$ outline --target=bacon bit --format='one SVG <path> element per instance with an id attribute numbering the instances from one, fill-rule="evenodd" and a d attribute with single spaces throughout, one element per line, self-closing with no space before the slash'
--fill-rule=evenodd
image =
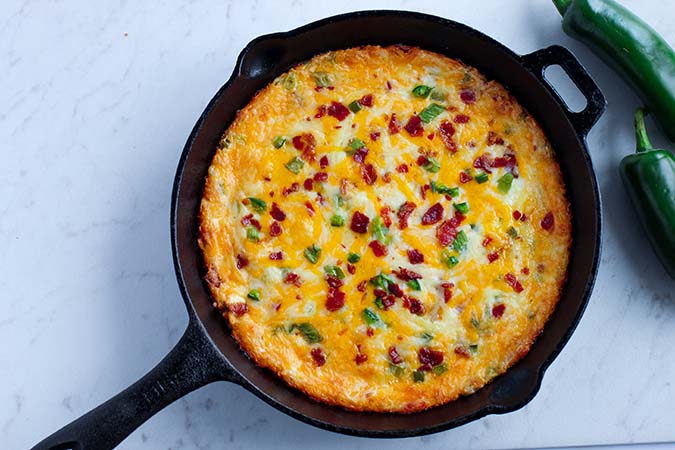
<path id="1" fill-rule="evenodd" d="M 501 318 L 505 311 L 505 304 L 501 303 L 493 306 L 491 311 L 492 315 L 496 318 Z"/>
<path id="2" fill-rule="evenodd" d="M 482 241 L 482 245 L 483 247 L 487 247 L 492 241 L 492 238 L 488 236 Z"/>
<path id="3" fill-rule="evenodd" d="M 413 280 L 422 279 L 422 275 L 408 269 L 399 266 L 399 270 L 394 270 L 392 271 L 397 277 L 403 281 L 409 281 Z"/>
<path id="4" fill-rule="evenodd" d="M 466 183 L 472 180 L 473 178 L 472 176 L 463 171 L 459 173 L 459 181 L 462 183 Z"/>
<path id="5" fill-rule="evenodd" d="M 426 198 L 426 191 L 430 190 L 430 185 L 428 184 L 424 184 L 426 185 L 420 186 L 420 194 L 423 200 L 427 199 Z"/>
<path id="6" fill-rule="evenodd" d="M 455 129 L 451 122 L 443 121 L 439 127 L 439 132 L 441 139 L 445 145 L 450 151 L 454 153 L 457 151 L 457 147 L 456 143 L 452 139 L 452 137 L 455 133 Z"/>
<path id="7" fill-rule="evenodd" d="M 388 349 L 388 354 L 393 364 L 399 364 L 403 362 L 402 358 L 399 354 L 395 346 L 390 346 Z"/>
<path id="8" fill-rule="evenodd" d="M 304 189 L 310 191 L 313 189 L 313 182 L 312 178 L 308 178 L 304 180 L 303 185 Z"/>
<path id="9" fill-rule="evenodd" d="M 274 191 L 270 191 L 269 194 L 270 197 L 274 197 Z"/>
<path id="10" fill-rule="evenodd" d="M 344 306 L 345 302 L 345 293 L 337 289 L 333 288 L 329 288 L 328 290 L 326 303 L 325 305 L 327 310 L 333 312 L 338 310 Z"/>
<path id="11" fill-rule="evenodd" d="M 426 211 L 422 217 L 421 221 L 422 225 L 429 225 L 437 223 L 441 220 L 444 210 L 443 206 L 439 203 L 435 203 Z"/>
<path id="12" fill-rule="evenodd" d="M 370 337 L 372 337 L 374 334 L 374 329 L 370 327 L 369 326 L 366 330 L 366 335 Z"/>
<path id="13" fill-rule="evenodd" d="M 386 82 L 386 86 L 388 90 L 391 90 L 392 89 L 392 85 L 390 81 L 389 80 Z"/>
<path id="14" fill-rule="evenodd" d="M 503 138 L 493 131 L 489 131 L 487 137 L 486 141 L 488 145 L 502 145 L 505 143 L 504 142 Z"/>
<path id="15" fill-rule="evenodd" d="M 538 273 L 544 273 L 545 271 L 545 265 L 543 263 L 539 263 L 536 268 Z"/>
<path id="16" fill-rule="evenodd" d="M 284 280 L 284 283 L 288 284 L 292 284 L 298 286 L 298 288 L 301 284 L 301 282 L 300 277 L 296 274 L 292 272 L 289 272 L 286 276 Z"/>
<path id="17" fill-rule="evenodd" d="M 327 109 L 327 115 L 334 117 L 339 121 L 344 120 L 349 114 L 349 109 L 339 102 L 333 101 Z"/>
<path id="18" fill-rule="evenodd" d="M 357 290 L 360 292 L 365 292 L 368 280 L 362 280 L 357 286 Z"/>
<path id="19" fill-rule="evenodd" d="M 318 172 L 313 176 L 313 180 L 317 182 L 324 182 L 328 180 L 328 174 L 324 172 Z"/>
<path id="20" fill-rule="evenodd" d="M 357 353 L 355 357 L 355 362 L 358 366 L 359 365 L 365 362 L 368 358 L 367 354 L 362 353 L 361 345 L 357 343 Z"/>
<path id="21" fill-rule="evenodd" d="M 373 141 L 377 141 L 379 138 L 381 134 L 379 131 L 377 132 L 371 132 L 370 135 L 370 139 Z"/>
<path id="22" fill-rule="evenodd" d="M 540 225 L 541 225 L 542 229 L 547 230 L 545 231 L 550 231 L 554 228 L 555 222 L 554 216 L 552 212 L 548 212 L 541 221 Z"/>
<path id="23" fill-rule="evenodd" d="M 349 263 L 347 265 L 347 269 L 348 273 L 353 274 L 351 275 L 355 274 L 356 270 L 356 268 L 353 264 Z"/>
<path id="24" fill-rule="evenodd" d="M 367 164 L 361 167 L 361 176 L 364 180 L 367 185 L 372 185 L 376 182 L 377 178 L 377 172 L 372 164 Z"/>
<path id="25" fill-rule="evenodd" d="M 458 355 L 466 358 L 470 358 L 472 356 L 471 355 L 467 347 L 463 345 L 457 345 L 454 350 L 454 353 Z"/>
<path id="26" fill-rule="evenodd" d="M 418 359 L 425 369 L 428 365 L 430 371 L 431 368 L 441 364 L 444 359 L 444 355 L 442 351 L 433 350 L 428 347 L 421 347 L 418 352 Z"/>
<path id="27" fill-rule="evenodd" d="M 516 210 L 514 210 L 512 214 L 512 216 L 514 219 L 515 220 L 520 220 L 521 216 L 522 218 L 522 213 L 520 211 Z"/>
<path id="28" fill-rule="evenodd" d="M 455 227 L 457 227 L 467 218 L 463 214 L 458 211 L 455 211 L 454 216 L 450 219 L 450 223 Z"/>
<path id="29" fill-rule="evenodd" d="M 392 113 L 388 126 L 389 133 L 392 135 L 399 133 L 401 129 L 401 124 L 398 120 L 395 113 Z"/>
<path id="30" fill-rule="evenodd" d="M 426 156 L 422 155 L 421 155 L 417 158 L 416 162 L 418 166 L 423 166 L 429 162 L 428 158 Z"/>
<path id="31" fill-rule="evenodd" d="M 280 251 L 276 252 L 271 252 L 269 255 L 269 259 L 272 260 L 283 260 L 283 253 Z"/>
<path id="32" fill-rule="evenodd" d="M 366 147 L 362 147 L 354 152 L 353 157 L 354 161 L 360 164 L 363 164 L 367 155 L 368 155 L 369 151 Z"/>
<path id="33" fill-rule="evenodd" d="M 347 194 L 347 190 L 349 182 L 347 179 L 343 178 L 340 182 L 340 192 L 342 196 L 348 195 Z"/>
<path id="34" fill-rule="evenodd" d="M 530 271 L 528 267 L 524 267 L 521 271 L 522 274 L 527 275 L 531 272 Z"/>
<path id="35" fill-rule="evenodd" d="M 409 119 L 404 128 L 410 135 L 410 136 L 417 137 L 422 135 L 424 131 L 422 126 L 422 122 L 421 118 L 417 115 L 412 115 Z"/>
<path id="36" fill-rule="evenodd" d="M 465 89 L 460 92 L 460 98 L 464 104 L 471 104 L 475 102 L 476 100 L 476 96 L 474 91 L 469 89 Z"/>
<path id="37" fill-rule="evenodd" d="M 304 203 L 304 204 L 306 208 L 309 215 L 312 216 L 314 215 L 315 211 L 314 207 L 313 206 L 309 200 Z"/>
<path id="38" fill-rule="evenodd" d="M 209 266 L 208 270 L 205 276 L 205 278 L 209 285 L 215 288 L 216 288 L 220 287 L 221 283 L 221 281 L 215 267 L 211 266 Z"/>
<path id="39" fill-rule="evenodd" d="M 325 279 L 328 285 L 332 288 L 337 289 L 343 286 L 343 281 L 338 278 L 338 277 L 331 275 L 327 275 L 326 274 Z"/>
<path id="40" fill-rule="evenodd" d="M 325 155 L 320 158 L 319 163 L 320 167 L 322 170 L 328 167 L 329 163 L 328 159 L 326 155 Z"/>
<path id="41" fill-rule="evenodd" d="M 399 209 L 397 213 L 397 217 L 399 220 L 399 227 L 401 230 L 406 229 L 408 225 L 407 221 L 409 217 L 416 208 L 416 204 L 411 202 L 405 202 Z"/>
<path id="42" fill-rule="evenodd" d="M 362 213 L 357 210 L 353 215 L 351 220 L 350 229 L 355 232 L 362 234 L 367 233 L 368 227 L 370 221 L 369 217 Z"/>
<path id="43" fill-rule="evenodd" d="M 248 214 L 241 219 L 241 224 L 244 226 L 248 226 L 250 225 L 254 227 L 259 231 L 261 230 L 261 226 L 260 222 L 256 219 L 254 219 L 252 214 Z"/>
<path id="44" fill-rule="evenodd" d="M 240 317 L 249 311 L 248 306 L 246 303 L 233 303 L 228 305 L 228 309 L 238 317 Z"/>
<path id="45" fill-rule="evenodd" d="M 376 288 L 373 290 L 373 294 L 377 297 L 383 298 L 388 295 L 387 291 L 381 288 Z"/>
<path id="46" fill-rule="evenodd" d="M 322 86 L 315 86 L 314 89 L 316 92 L 320 92 L 322 91 L 324 87 Z"/>
<path id="47" fill-rule="evenodd" d="M 393 295 L 385 295 L 387 296 L 381 298 L 384 309 L 387 310 L 394 305 L 396 300 L 394 299 L 397 298 Z"/>
<path id="48" fill-rule="evenodd" d="M 392 210 L 389 206 L 384 206 L 380 211 L 380 216 L 382 219 L 383 223 L 386 227 L 390 227 L 392 223 L 392 219 L 391 219 L 390 215 L 393 211 Z"/>
<path id="49" fill-rule="evenodd" d="M 382 176 L 383 181 L 386 183 L 390 183 L 391 181 L 391 173 L 389 172 L 385 172 Z"/>
<path id="50" fill-rule="evenodd" d="M 471 118 L 467 115 L 463 114 L 459 114 L 454 117 L 454 122 L 458 124 L 461 124 L 468 123 L 470 119 Z"/>
<path id="51" fill-rule="evenodd" d="M 322 117 L 326 115 L 327 109 L 328 108 L 324 105 L 319 105 L 321 106 L 318 106 L 317 110 L 314 116 L 317 119 Z"/>
<path id="52" fill-rule="evenodd" d="M 245 267 L 249 264 L 249 260 L 248 259 L 245 255 L 239 254 L 236 257 L 236 265 L 237 269 L 241 269 Z"/>
<path id="53" fill-rule="evenodd" d="M 488 262 L 491 263 L 495 261 L 499 258 L 499 253 L 497 252 L 492 252 L 494 253 L 489 253 L 487 256 Z"/>
<path id="54" fill-rule="evenodd" d="M 440 244 L 444 247 L 450 245 L 455 239 L 457 237 L 458 231 L 452 220 L 446 220 L 437 227 L 436 232 L 436 236 Z"/>
<path id="55" fill-rule="evenodd" d="M 400 298 L 404 296 L 404 293 L 398 284 L 394 283 L 389 283 L 388 288 L 389 292 L 395 297 Z M 394 300 L 392 298 L 392 305 Z"/>
<path id="56" fill-rule="evenodd" d="M 299 189 L 299 184 L 295 182 L 289 187 L 283 189 L 282 194 L 285 197 L 289 195 L 290 193 L 297 192 Z"/>
<path id="57" fill-rule="evenodd" d="M 316 347 L 311 350 L 310 353 L 313 359 L 316 366 L 319 367 L 324 365 L 326 361 L 326 357 L 324 353 L 321 348 Z"/>
<path id="58" fill-rule="evenodd" d="M 279 207 L 275 202 L 273 202 L 272 207 L 270 211 L 270 215 L 276 220 L 280 221 L 284 221 L 286 217 L 286 215 Z"/>
<path id="59" fill-rule="evenodd" d="M 382 257 L 387 255 L 388 253 L 387 248 L 383 244 L 376 240 L 372 240 L 368 245 L 373 251 L 374 255 L 377 257 Z"/>
<path id="60" fill-rule="evenodd" d="M 283 230 L 281 226 L 278 221 L 273 221 L 270 227 L 269 235 L 273 237 L 276 237 L 282 234 Z"/>
<path id="61" fill-rule="evenodd" d="M 414 297 L 405 297 L 404 300 L 404 304 L 406 299 L 407 300 L 409 312 L 416 315 L 422 315 L 425 313 L 425 309 L 423 305 L 420 301 L 420 300 Z"/>
<path id="62" fill-rule="evenodd" d="M 512 287 L 515 292 L 518 293 L 522 292 L 524 289 L 522 285 L 513 274 L 509 273 L 505 274 L 504 279 L 507 284 Z"/>
<path id="63" fill-rule="evenodd" d="M 323 206 L 325 204 L 325 200 L 321 193 L 317 193 L 317 199 L 319 203 L 319 204 Z"/>
<path id="64" fill-rule="evenodd" d="M 408 165 L 404 163 L 404 164 L 399 165 L 396 169 L 397 172 L 400 173 L 408 173 L 409 171 Z"/>
<path id="65" fill-rule="evenodd" d="M 447 303 L 452 299 L 453 293 L 453 288 L 455 287 L 454 283 L 444 282 L 445 283 L 441 283 L 441 288 L 442 286 L 443 292 L 444 302 Z"/>
<path id="66" fill-rule="evenodd" d="M 433 132 L 431 133 L 428 135 L 427 134 L 427 139 L 432 140 L 433 140 L 435 135 Z"/>
<path id="67" fill-rule="evenodd" d="M 475 159 L 473 163 L 473 167 L 476 168 L 481 169 L 487 173 L 492 173 L 491 168 L 492 164 L 492 160 L 488 154 L 483 154 Z"/>
<path id="68" fill-rule="evenodd" d="M 311 133 L 305 133 L 300 135 L 293 137 L 292 141 L 295 148 L 301 152 L 304 160 L 310 161 L 314 161 L 315 157 L 315 151 L 316 141 L 314 137 Z"/>
<path id="69" fill-rule="evenodd" d="M 367 107 L 372 107 L 373 103 L 373 95 L 371 94 L 366 94 L 358 101 L 362 106 Z"/>
<path id="70" fill-rule="evenodd" d="M 410 249 L 408 250 L 407 251 L 407 255 L 409 260 L 411 264 L 420 264 L 424 262 L 424 255 L 416 249 Z"/>
<path id="71" fill-rule="evenodd" d="M 492 167 L 496 168 L 505 167 L 507 163 L 507 162 L 506 158 L 502 157 L 496 157 L 492 162 Z"/>

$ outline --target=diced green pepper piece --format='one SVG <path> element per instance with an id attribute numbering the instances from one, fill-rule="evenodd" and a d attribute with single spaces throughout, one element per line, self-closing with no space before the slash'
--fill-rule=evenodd
<path id="1" fill-rule="evenodd" d="M 469 211 L 469 207 L 467 202 L 463 202 L 461 203 L 454 203 L 453 205 L 456 210 L 462 214 L 467 214 Z"/>
<path id="2" fill-rule="evenodd" d="M 314 245 L 307 247 L 304 251 L 304 255 L 307 260 L 313 264 L 317 263 L 319 259 L 321 254 L 321 250 L 318 246 Z"/>
<path id="3" fill-rule="evenodd" d="M 412 377 L 414 382 L 424 382 L 425 380 L 425 373 L 422 371 L 417 370 L 413 372 Z"/>
<path id="4" fill-rule="evenodd" d="M 356 114 L 357 113 L 362 109 L 362 107 L 358 100 L 355 100 L 348 104 L 348 108 L 351 112 Z"/>
<path id="5" fill-rule="evenodd" d="M 249 226 L 246 230 L 246 235 L 247 239 L 251 242 L 257 243 L 259 240 L 259 234 L 258 230 L 254 227 L 253 226 Z"/>
<path id="6" fill-rule="evenodd" d="M 335 276 L 339 279 L 344 279 L 345 275 L 341 268 L 337 266 L 333 265 L 327 265 L 329 266 L 324 266 L 324 272 L 329 275 Z"/>
<path id="7" fill-rule="evenodd" d="M 255 289 L 252 290 L 251 289 L 247 295 L 248 298 L 255 301 L 259 301 L 260 299 L 260 291 Z"/>
<path id="8" fill-rule="evenodd" d="M 249 197 L 248 200 L 253 210 L 257 212 L 264 212 L 266 208 L 266 202 L 260 199 L 253 197 Z"/>
<path id="9" fill-rule="evenodd" d="M 295 174 L 297 174 L 301 171 L 304 166 L 304 161 L 298 157 L 297 156 L 289 160 L 285 165 L 285 167 L 290 171 Z"/>
<path id="10" fill-rule="evenodd" d="M 423 85 L 418 85 L 413 88 L 412 93 L 415 96 L 420 98 L 424 98 L 428 97 L 431 92 L 433 88 L 429 86 Z"/>
<path id="11" fill-rule="evenodd" d="M 466 249 L 468 242 L 468 238 L 464 230 L 461 230 L 457 235 L 452 245 L 453 249 L 459 252 L 460 252 Z"/>
<path id="12" fill-rule="evenodd" d="M 444 373 L 448 370 L 447 364 L 443 363 L 432 368 L 432 372 L 437 375 L 440 375 Z"/>
<path id="13" fill-rule="evenodd" d="M 378 287 L 384 289 L 388 289 L 389 284 L 393 283 L 393 280 L 388 276 L 385 274 L 381 273 L 371 278 L 369 281 L 373 286 Z"/>
<path id="14" fill-rule="evenodd" d="M 352 152 L 360 149 L 361 148 L 365 147 L 365 143 L 361 140 L 360 139 L 355 137 L 350 140 L 348 144 L 349 150 L 347 151 L 352 151 Z"/>
<path id="15" fill-rule="evenodd" d="M 348 262 L 353 264 L 359 262 L 361 258 L 359 254 L 355 253 L 349 253 L 348 256 Z"/>
<path id="16" fill-rule="evenodd" d="M 336 227 L 342 227 L 344 224 L 344 217 L 336 214 L 336 215 L 331 216 L 330 220 L 331 226 Z"/>
<path id="17" fill-rule="evenodd" d="M 284 146 L 286 142 L 286 137 L 282 136 L 277 136 L 273 139 L 272 143 L 274 147 L 278 149 Z"/>
<path id="18" fill-rule="evenodd" d="M 503 193 L 504 194 L 508 193 L 512 185 L 514 178 L 513 174 L 509 172 L 508 172 L 503 175 L 503 176 L 499 178 L 497 183 L 499 192 Z"/>
<path id="19" fill-rule="evenodd" d="M 478 184 L 481 184 L 486 182 L 489 180 L 489 176 L 484 172 L 480 172 L 476 174 L 474 178 Z"/>
<path id="20" fill-rule="evenodd" d="M 507 229 L 507 234 L 512 238 L 516 238 L 518 235 L 518 233 L 516 229 L 512 226 Z"/>

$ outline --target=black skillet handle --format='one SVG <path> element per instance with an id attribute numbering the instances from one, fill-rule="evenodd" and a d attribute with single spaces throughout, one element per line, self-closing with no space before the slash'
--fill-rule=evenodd
<path id="1" fill-rule="evenodd" d="M 604 111 L 606 104 L 604 96 L 597 85 L 572 53 L 564 47 L 554 45 L 520 57 L 524 64 L 551 92 L 565 110 L 571 122 L 581 137 L 585 137 Z M 587 106 L 580 112 L 574 112 L 569 109 L 558 93 L 548 82 L 544 76 L 545 69 L 553 65 L 560 65 L 587 100 Z"/>
<path id="2" fill-rule="evenodd" d="M 222 380 L 235 381 L 238 376 L 223 358 L 206 336 L 202 326 L 195 320 L 191 319 L 188 328 L 178 343 L 163 360 L 141 379 L 120 393 L 45 439 L 35 446 L 32 450 L 111 450 L 143 423 L 153 415 L 177 399 L 211 382 Z"/>

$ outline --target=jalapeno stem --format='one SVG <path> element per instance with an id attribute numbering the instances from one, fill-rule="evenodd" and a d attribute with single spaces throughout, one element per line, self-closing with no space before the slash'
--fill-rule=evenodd
<path id="1" fill-rule="evenodd" d="M 644 108 L 638 108 L 635 113 L 635 122 L 636 144 L 636 152 L 640 153 L 648 151 L 653 150 L 653 147 L 649 139 L 646 131 L 645 118 L 646 112 Z"/>
<path id="2" fill-rule="evenodd" d="M 565 13 L 571 4 L 573 0 L 553 0 L 553 2 L 556 7 L 561 15 L 564 16 Z"/>

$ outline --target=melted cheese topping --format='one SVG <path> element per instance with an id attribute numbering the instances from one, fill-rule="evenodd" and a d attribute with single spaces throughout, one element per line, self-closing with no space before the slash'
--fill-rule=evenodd
<path id="1" fill-rule="evenodd" d="M 272 370 L 287 382 L 318 400 L 357 410 L 411 412 L 441 404 L 475 391 L 503 372 L 526 353 L 556 305 L 567 269 L 571 226 L 563 182 L 551 148 L 539 126 L 499 83 L 488 81 L 474 69 L 447 57 L 415 48 L 371 46 L 322 54 L 288 72 L 261 91 L 239 114 L 224 135 L 208 173 L 201 208 L 200 243 L 207 268 L 206 278 L 218 307 L 230 323 L 234 337 L 257 364 Z M 416 205 L 404 227 L 397 216 L 405 202 Z M 355 215 L 370 219 L 364 233 L 355 223 Z M 443 207 L 441 218 L 428 212 L 435 203 Z"/>

